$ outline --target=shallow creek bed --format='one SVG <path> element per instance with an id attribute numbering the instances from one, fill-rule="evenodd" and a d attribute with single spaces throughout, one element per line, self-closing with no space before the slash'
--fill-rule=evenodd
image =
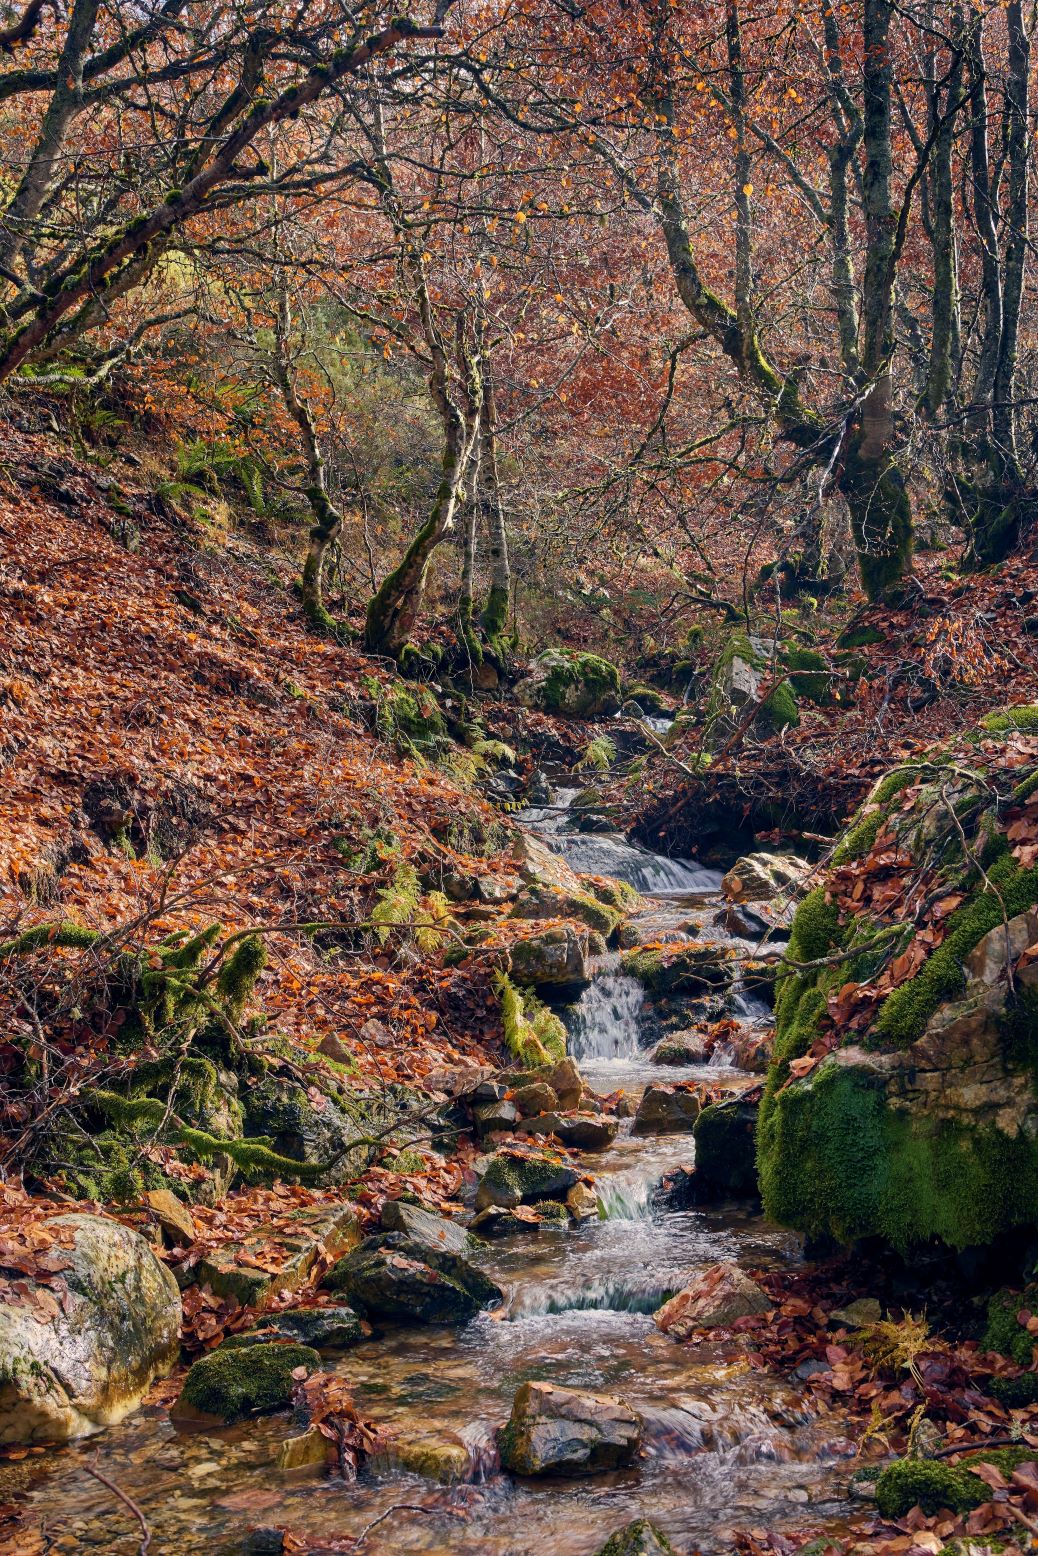
<path id="1" fill-rule="evenodd" d="M 279 1445 L 300 1428 L 284 1413 L 217 1430 L 176 1427 L 158 1402 L 92 1441 L 6 1465 L 0 1471 L 0 1498 L 26 1494 L 31 1523 L 43 1527 L 39 1545 L 18 1550 L 137 1552 L 141 1534 L 129 1512 L 86 1468 L 94 1464 L 138 1504 L 148 1523 L 154 1556 L 243 1552 L 249 1531 L 270 1524 L 291 1530 L 300 1551 L 362 1550 L 372 1556 L 459 1552 L 514 1556 L 551 1549 L 553 1556 L 589 1556 L 630 1519 L 650 1517 L 680 1550 L 725 1551 L 731 1529 L 819 1524 L 838 1529 L 844 1514 L 842 1461 L 853 1451 L 840 1418 L 815 1416 L 790 1384 L 748 1364 L 738 1339 L 683 1346 L 658 1332 L 650 1314 L 695 1273 L 724 1258 L 755 1269 L 788 1267 L 799 1259 L 796 1240 L 740 1207 L 672 1211 L 653 1209 L 652 1189 L 667 1170 L 692 1164 L 690 1135 L 635 1137 L 628 1119 L 610 1149 L 589 1159 L 605 1215 L 574 1230 L 536 1231 L 491 1245 L 480 1261 L 506 1293 L 504 1308 L 455 1328 L 389 1328 L 329 1365 L 351 1380 L 361 1413 L 379 1425 L 451 1434 L 467 1453 L 466 1480 L 447 1487 L 374 1460 L 352 1484 L 322 1469 L 277 1470 Z M 494 1437 L 519 1386 L 530 1379 L 623 1396 L 646 1420 L 645 1448 L 636 1468 L 581 1480 L 517 1480 L 500 1473 Z M 741 1073 L 722 1063 L 659 1070 L 640 1045 L 641 997 L 608 958 L 569 1019 L 572 1048 L 593 1088 L 638 1095 L 650 1080 L 739 1081 Z M 709 903 L 718 881 L 707 872 L 637 852 L 634 874 L 641 889 L 673 891 L 649 904 L 647 926 L 656 934 Z M 587 839 L 593 858 L 571 860 L 579 869 L 632 866 L 623 840 Z M 742 1019 L 758 1023 L 767 1016 L 748 999 Z"/>

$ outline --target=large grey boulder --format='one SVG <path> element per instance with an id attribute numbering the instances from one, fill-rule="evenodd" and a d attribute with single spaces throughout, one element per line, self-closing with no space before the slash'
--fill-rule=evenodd
<path id="1" fill-rule="evenodd" d="M 625 1400 L 616 1396 L 591 1394 L 542 1382 L 526 1382 L 515 1394 L 510 1420 L 499 1436 L 502 1467 L 517 1475 L 587 1475 L 629 1466 L 636 1459 L 643 1437 L 643 1420 Z"/>
<path id="2" fill-rule="evenodd" d="M 809 863 L 792 854 L 771 854 L 764 852 L 756 852 L 739 858 L 722 879 L 722 890 L 727 900 L 734 903 L 767 902 L 782 895 L 795 895 L 796 889 L 812 869 Z"/>
<path id="3" fill-rule="evenodd" d="M 58 1237 L 49 1259 L 66 1289 L 56 1301 L 54 1284 L 24 1278 L 19 1300 L 0 1303 L 0 1445 L 64 1442 L 117 1423 L 136 1408 L 154 1379 L 169 1372 L 178 1356 L 182 1308 L 177 1284 L 142 1235 L 101 1215 L 68 1214 L 49 1223 Z"/>

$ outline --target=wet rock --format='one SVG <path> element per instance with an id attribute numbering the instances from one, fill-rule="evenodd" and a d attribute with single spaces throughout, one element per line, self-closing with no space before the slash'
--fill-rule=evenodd
<path id="1" fill-rule="evenodd" d="M 228 1423 L 250 1416 L 269 1413 L 285 1408 L 290 1404 L 297 1379 L 320 1369 L 320 1358 L 316 1350 L 305 1345 L 288 1344 L 250 1347 L 231 1347 L 223 1345 L 194 1363 L 188 1372 L 173 1414 L 181 1419 L 215 1418 Z"/>
<path id="2" fill-rule="evenodd" d="M 679 1212 L 693 1208 L 698 1202 L 696 1194 L 696 1171 L 694 1167 L 683 1167 L 679 1166 L 666 1173 L 653 1188 L 651 1199 L 652 1208 L 657 1211 Z"/>
<path id="3" fill-rule="evenodd" d="M 234 1297 L 244 1306 L 263 1307 L 277 1295 L 301 1287 L 319 1259 L 326 1254 L 334 1258 L 359 1243 L 360 1232 L 355 1210 L 350 1205 L 318 1206 L 302 1208 L 274 1225 L 260 1226 L 246 1238 L 229 1242 L 210 1252 L 192 1267 L 179 1267 L 177 1273 L 184 1284 L 193 1283 L 208 1287 L 218 1297 Z M 277 1247 L 280 1268 L 272 1273 L 268 1270 L 272 1247 Z M 286 1219 L 292 1226 L 286 1230 Z"/>
<path id="4" fill-rule="evenodd" d="M 876 1298 L 862 1297 L 830 1313 L 830 1322 L 850 1328 L 859 1328 L 879 1322 L 882 1318 L 882 1306 Z"/>
<path id="5" fill-rule="evenodd" d="M 509 1208 L 490 1206 L 480 1212 L 471 1223 L 473 1233 L 483 1239 L 494 1240 L 524 1232 L 528 1232 L 538 1224 L 536 1215 L 530 1207 L 520 1206 Z"/>
<path id="6" fill-rule="evenodd" d="M 723 1261 L 713 1266 L 661 1307 L 655 1315 L 655 1322 L 662 1332 L 680 1340 L 697 1330 L 729 1326 L 742 1318 L 768 1312 L 772 1304 L 769 1297 L 756 1283 L 733 1263 Z"/>
<path id="7" fill-rule="evenodd" d="M 443 1217 L 399 1200 L 387 1200 L 381 1209 L 381 1226 L 386 1231 L 405 1234 L 410 1242 L 427 1249 L 461 1255 L 471 1253 L 473 1242 L 465 1228 Z"/>
<path id="8" fill-rule="evenodd" d="M 672 1034 L 662 1039 L 651 1052 L 652 1062 L 662 1065 L 679 1066 L 701 1064 L 708 1061 L 712 1046 L 708 1037 L 695 1029 Z"/>
<path id="9" fill-rule="evenodd" d="M 598 1218 L 599 1212 L 599 1202 L 595 1191 L 586 1183 L 578 1182 L 566 1194 L 566 1206 L 574 1220 L 579 1221 Z"/>
<path id="10" fill-rule="evenodd" d="M 403 1470 L 444 1485 L 457 1484 L 471 1479 L 473 1470 L 471 1453 L 461 1438 L 448 1430 L 399 1430 L 389 1434 L 368 1466 L 377 1472 L 382 1468 Z"/>
<path id="11" fill-rule="evenodd" d="M 730 902 L 739 903 L 768 901 L 784 893 L 795 893 L 796 889 L 810 872 L 812 865 L 792 854 L 773 854 L 758 852 L 740 857 L 722 879 L 722 891 Z"/>
<path id="12" fill-rule="evenodd" d="M 647 1520 L 639 1519 L 614 1533 L 600 1549 L 596 1556 L 676 1556 L 675 1548 L 659 1528 Z"/>
<path id="13" fill-rule="evenodd" d="M 545 1082 L 535 1082 L 517 1088 L 513 1095 L 514 1104 L 523 1118 L 528 1118 L 557 1110 L 561 1103 L 556 1091 Z"/>
<path id="14" fill-rule="evenodd" d="M 274 1526 L 261 1526 L 249 1531 L 242 1546 L 243 1556 L 281 1556 L 284 1551 L 284 1531 Z"/>
<path id="15" fill-rule="evenodd" d="M 634 1118 L 632 1132 L 637 1135 L 692 1132 L 701 1110 L 700 1098 L 696 1092 L 682 1088 L 654 1084 L 646 1088 Z"/>
<path id="16" fill-rule="evenodd" d="M 637 979 L 651 995 L 668 998 L 680 995 L 693 995 L 728 987 L 736 976 L 737 968 L 732 951 L 727 947 L 705 943 L 694 943 L 656 948 L 642 948 L 625 953 L 621 960 L 621 971 Z"/>
<path id="17" fill-rule="evenodd" d="M 630 1466 L 639 1452 L 643 1434 L 643 1419 L 619 1396 L 590 1394 L 542 1382 L 527 1382 L 516 1393 L 509 1422 L 499 1435 L 502 1467 L 517 1475 L 588 1475 Z"/>
<path id="18" fill-rule="evenodd" d="M 187 1206 L 169 1190 L 158 1189 L 146 1192 L 144 1199 L 170 1245 L 186 1247 L 193 1243 L 197 1234 L 193 1218 Z"/>
<path id="19" fill-rule="evenodd" d="M 321 1467 L 328 1463 L 334 1447 L 315 1424 L 299 1434 L 287 1438 L 280 1444 L 276 1462 L 279 1470 L 290 1470 L 308 1467 Z"/>
<path id="20" fill-rule="evenodd" d="M 500 1288 L 472 1264 L 460 1256 L 415 1244 L 399 1233 L 389 1233 L 370 1238 L 334 1266 L 323 1283 L 329 1289 L 342 1292 L 357 1311 L 369 1318 L 432 1324 L 466 1322 L 484 1308 L 502 1301 Z"/>
<path id="21" fill-rule="evenodd" d="M 522 880 L 527 884 L 546 881 L 566 892 L 579 893 L 582 889 L 581 879 L 563 858 L 531 833 L 523 831 L 518 836 L 512 850 L 512 855 Z"/>
<path id="22" fill-rule="evenodd" d="M 64 1442 L 116 1423 L 135 1409 L 154 1379 L 169 1372 L 178 1355 L 182 1311 L 177 1285 L 144 1236 L 100 1215 L 69 1214 L 50 1222 L 58 1237 L 54 1256 L 67 1264 L 60 1272 L 69 1296 L 59 1305 L 51 1293 L 26 1276 L 21 1300 L 0 1303 L 0 1445 Z"/>
<path id="23" fill-rule="evenodd" d="M 475 1203 L 477 1211 L 492 1206 L 512 1208 L 522 1203 L 533 1203 L 541 1199 L 563 1197 L 578 1180 L 578 1173 L 571 1165 L 552 1152 L 526 1152 L 500 1151 L 490 1158 L 480 1182 Z"/>
<path id="24" fill-rule="evenodd" d="M 527 1119 L 520 1124 L 517 1133 L 553 1136 L 568 1148 L 592 1152 L 606 1149 L 615 1139 L 619 1126 L 617 1119 L 595 1114 L 569 1114 L 549 1113 L 536 1118 Z"/>
<path id="25" fill-rule="evenodd" d="M 755 1133 L 760 1102 L 735 1098 L 703 1108 L 693 1127 L 696 1154 L 695 1191 L 699 1202 L 728 1198 L 757 1198 L 758 1191 L 755 1146 Z"/>
<path id="26" fill-rule="evenodd" d="M 223 1342 L 224 1348 L 230 1348 L 285 1341 L 306 1345 L 322 1352 L 340 1351 L 350 1348 L 368 1336 L 370 1329 L 350 1307 L 343 1304 L 281 1310 L 253 1329 L 235 1334 Z"/>
<path id="27" fill-rule="evenodd" d="M 520 1115 L 516 1105 L 511 1100 L 503 1099 L 498 1101 L 479 1104 L 473 1108 L 473 1117 L 477 1132 L 481 1137 L 495 1133 L 510 1133 L 514 1131 L 519 1122 Z"/>
<path id="28" fill-rule="evenodd" d="M 510 972 L 514 982 L 523 987 L 532 987 L 537 990 L 556 990 L 587 983 L 589 979 L 588 961 L 590 953 L 588 929 L 566 925 L 549 927 L 537 935 L 514 942 L 510 948 L 509 957 Z"/>

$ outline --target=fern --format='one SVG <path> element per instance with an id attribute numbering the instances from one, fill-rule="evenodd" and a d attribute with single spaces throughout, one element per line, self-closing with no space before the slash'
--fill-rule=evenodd
<path id="1" fill-rule="evenodd" d="M 432 891 L 424 898 L 421 905 L 421 917 L 415 932 L 415 943 L 422 952 L 428 954 L 437 950 L 453 926 L 453 920 L 450 913 L 450 902 L 441 891 Z"/>
<path id="2" fill-rule="evenodd" d="M 609 736 L 601 735 L 593 738 L 588 742 L 580 759 L 576 765 L 578 770 L 593 769 L 599 771 L 607 771 L 616 759 L 617 749 L 614 741 Z"/>
<path id="3" fill-rule="evenodd" d="M 421 890 L 417 872 L 409 861 L 403 859 L 397 865 L 390 883 L 378 892 L 375 905 L 370 915 L 378 943 L 384 946 L 389 938 L 392 928 L 410 924 L 416 915 L 421 897 Z"/>
<path id="4" fill-rule="evenodd" d="M 516 763 L 516 754 L 512 747 L 500 740 L 492 739 L 483 739 L 476 742 L 472 749 L 474 754 L 486 761 L 501 767 L 513 767 Z"/>
<path id="5" fill-rule="evenodd" d="M 506 1048 L 521 1064 L 532 1066 L 551 1064 L 566 1056 L 566 1031 L 560 1019 L 531 994 L 522 994 L 502 971 L 495 975 L 495 983 L 501 998 L 503 1032 Z"/>

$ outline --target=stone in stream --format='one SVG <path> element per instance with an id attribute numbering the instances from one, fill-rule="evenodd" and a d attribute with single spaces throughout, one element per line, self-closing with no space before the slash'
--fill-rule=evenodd
<path id="1" fill-rule="evenodd" d="M 391 1429 L 381 1436 L 377 1450 L 367 1462 L 367 1471 L 377 1473 L 383 1470 L 403 1470 L 444 1486 L 472 1480 L 474 1467 L 471 1452 L 459 1435 L 448 1430 L 410 1429 Z"/>
<path id="2" fill-rule="evenodd" d="M 738 970 L 736 959 L 730 948 L 710 943 L 686 943 L 673 946 L 641 948 L 626 952 L 621 959 L 621 971 L 639 981 L 650 995 L 668 998 L 726 988 L 732 983 Z"/>
<path id="3" fill-rule="evenodd" d="M 39 1255 L 47 1276 L 39 1281 L 25 1275 L 0 1308 L 0 1445 L 61 1443 L 116 1423 L 135 1409 L 155 1378 L 169 1373 L 178 1356 L 182 1308 L 177 1285 L 144 1236 L 101 1215 L 67 1214 L 49 1221 L 55 1245 Z"/>
<path id="4" fill-rule="evenodd" d="M 762 1288 L 733 1263 L 725 1261 L 716 1264 L 693 1280 L 690 1285 L 669 1300 L 655 1313 L 655 1323 L 660 1330 L 678 1340 L 684 1339 L 697 1330 L 730 1326 L 741 1318 L 762 1314 L 770 1310 L 772 1302 Z"/>
<path id="5" fill-rule="evenodd" d="M 755 1141 L 759 1102 L 759 1087 L 753 1099 L 734 1098 L 703 1108 L 692 1129 L 696 1147 L 694 1193 L 699 1202 L 727 1198 L 756 1198 L 758 1194 Z"/>
<path id="6" fill-rule="evenodd" d="M 808 862 L 792 854 L 772 854 L 757 852 L 738 859 L 722 879 L 722 890 L 727 900 L 735 903 L 766 902 L 784 893 L 794 895 L 797 888 L 813 868 Z"/>
<path id="7" fill-rule="evenodd" d="M 314 1348 L 296 1344 L 244 1347 L 225 1344 L 195 1362 L 187 1373 L 182 1392 L 172 1412 L 177 1419 L 203 1421 L 210 1418 L 228 1423 L 250 1416 L 274 1412 L 290 1405 L 297 1381 L 320 1368 L 320 1356 Z"/>
<path id="8" fill-rule="evenodd" d="M 560 1105 L 560 1099 L 554 1089 L 544 1081 L 537 1081 L 518 1087 L 513 1094 L 513 1101 L 521 1116 L 527 1118 L 557 1110 Z"/>
<path id="9" fill-rule="evenodd" d="M 585 984 L 589 981 L 589 930 L 567 924 L 549 927 L 538 934 L 512 943 L 509 953 L 509 969 L 514 982 L 523 987 L 531 987 L 539 991 L 554 991 Z"/>
<path id="10" fill-rule="evenodd" d="M 502 1467 L 521 1476 L 556 1475 L 575 1476 L 604 1472 L 631 1465 L 639 1453 L 643 1436 L 643 1419 L 619 1396 L 591 1394 L 542 1382 L 528 1382 L 521 1386 L 514 1398 L 510 1419 L 498 1436 Z"/>
<path id="11" fill-rule="evenodd" d="M 691 1133 L 702 1108 L 697 1092 L 683 1088 L 654 1084 L 646 1088 L 636 1113 L 631 1132 L 636 1135 L 678 1133 Z"/>
<path id="12" fill-rule="evenodd" d="M 571 1115 L 554 1113 L 524 1120 L 518 1127 L 517 1133 L 553 1136 L 568 1148 L 593 1152 L 606 1149 L 615 1139 L 619 1126 L 618 1120 L 604 1115 L 576 1113 Z"/>
<path id="13" fill-rule="evenodd" d="M 598 1551 L 596 1556 L 677 1556 L 675 1548 L 659 1528 L 645 1519 L 638 1519 L 614 1533 Z"/>
<path id="14" fill-rule="evenodd" d="M 491 1134 L 513 1132 L 519 1122 L 519 1112 L 512 1100 L 504 1099 L 499 1101 L 477 1104 L 473 1109 L 473 1117 L 477 1133 L 482 1138 Z"/>
<path id="15" fill-rule="evenodd" d="M 579 1174 L 570 1164 L 551 1151 L 517 1151 L 503 1150 L 496 1153 L 487 1161 L 475 1199 L 476 1211 L 492 1206 L 512 1208 L 522 1203 L 532 1203 L 539 1200 L 564 1196 L 578 1180 Z"/>
<path id="16" fill-rule="evenodd" d="M 352 1308 L 342 1304 L 279 1310 L 255 1328 L 234 1334 L 222 1343 L 226 1349 L 274 1342 L 289 1341 L 310 1346 L 319 1351 L 342 1351 L 354 1345 L 370 1335 L 370 1329 Z"/>
<path id="17" fill-rule="evenodd" d="M 570 1214 L 577 1222 L 597 1218 L 600 1212 L 598 1197 L 588 1183 L 578 1182 L 566 1194 L 566 1205 Z"/>
<path id="18" fill-rule="evenodd" d="M 369 1318 L 432 1324 L 466 1322 L 483 1309 L 502 1301 L 501 1288 L 461 1256 L 411 1242 L 404 1234 L 393 1232 L 370 1237 L 334 1266 L 322 1283 L 333 1291 L 342 1292 L 357 1311 Z"/>
<path id="19" fill-rule="evenodd" d="M 505 1078 L 511 1085 L 513 1099 L 518 1107 L 520 1100 L 520 1094 L 523 1090 L 534 1086 L 548 1088 L 554 1095 L 556 1100 L 547 1106 L 540 1106 L 530 1111 L 545 1112 L 560 1107 L 564 1111 L 576 1108 L 585 1096 L 587 1090 L 575 1060 L 570 1055 L 554 1063 L 508 1074 Z"/>
<path id="20" fill-rule="evenodd" d="M 405 1233 L 410 1242 L 435 1251 L 439 1250 L 458 1255 L 466 1255 L 472 1251 L 473 1241 L 464 1227 L 441 1216 L 402 1201 L 389 1199 L 383 1204 L 380 1220 L 384 1231 Z"/>
<path id="21" fill-rule="evenodd" d="M 693 1028 L 668 1035 L 660 1040 L 652 1051 L 650 1056 L 653 1062 L 660 1065 L 679 1066 L 702 1064 L 708 1061 L 712 1046 L 709 1036 Z"/>

